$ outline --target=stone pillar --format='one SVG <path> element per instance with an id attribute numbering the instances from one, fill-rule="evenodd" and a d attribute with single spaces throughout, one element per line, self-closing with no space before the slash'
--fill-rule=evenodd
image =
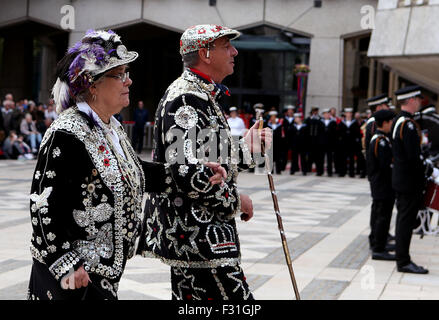
<path id="1" fill-rule="evenodd" d="M 377 68 L 377 74 L 375 86 L 375 95 L 381 94 L 382 90 L 382 64 L 379 62 L 378 61 Z"/>
<path id="2" fill-rule="evenodd" d="M 373 60 L 372 57 L 369 61 L 369 73 L 368 86 L 368 90 L 367 97 L 370 98 L 374 96 L 375 96 L 375 89 L 374 91 L 375 83 L 375 66 L 376 62 L 374 58 Z"/>
<path id="3" fill-rule="evenodd" d="M 393 92 L 395 91 L 395 86 L 394 88 L 395 82 L 395 75 L 393 71 L 390 71 L 389 74 L 389 81 L 388 92 L 388 96 L 391 97 L 393 96 Z"/>
<path id="4" fill-rule="evenodd" d="M 340 111 L 342 102 L 343 56 L 343 39 L 338 38 L 320 38 L 316 37 L 311 39 L 310 58 L 310 67 L 311 71 L 308 77 L 306 102 L 307 110 L 314 106 L 325 108 L 335 107 Z"/>

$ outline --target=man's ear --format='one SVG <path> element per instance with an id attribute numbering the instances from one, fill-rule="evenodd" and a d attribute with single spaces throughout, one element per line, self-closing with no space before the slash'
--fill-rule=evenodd
<path id="1" fill-rule="evenodd" d="M 208 51 L 210 51 L 206 48 L 200 48 L 198 51 L 199 59 L 203 62 L 207 64 L 210 64 L 211 61 L 209 56 L 208 55 Z M 209 54 L 210 56 L 210 53 Z"/>

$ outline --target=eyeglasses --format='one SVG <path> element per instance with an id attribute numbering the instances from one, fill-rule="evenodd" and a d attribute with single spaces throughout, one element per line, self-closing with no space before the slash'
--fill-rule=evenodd
<path id="1" fill-rule="evenodd" d="M 124 72 L 126 73 L 120 73 L 117 75 L 105 75 L 105 77 L 108 77 L 121 80 L 122 83 L 125 83 L 129 77 L 129 72 Z"/>

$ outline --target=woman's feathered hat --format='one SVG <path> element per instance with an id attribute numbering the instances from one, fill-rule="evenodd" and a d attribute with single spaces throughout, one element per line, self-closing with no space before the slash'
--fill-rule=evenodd
<path id="1" fill-rule="evenodd" d="M 82 93 L 89 87 L 105 72 L 115 67 L 129 63 L 137 59 L 139 53 L 132 51 L 128 51 L 121 41 L 119 36 L 111 30 L 106 31 L 100 30 L 88 30 L 83 38 L 72 47 L 68 49 L 67 53 L 58 64 L 56 72 L 57 79 L 55 84 L 52 89 L 52 93 L 56 107 L 56 112 L 60 113 L 64 110 L 75 104 L 75 97 Z"/>

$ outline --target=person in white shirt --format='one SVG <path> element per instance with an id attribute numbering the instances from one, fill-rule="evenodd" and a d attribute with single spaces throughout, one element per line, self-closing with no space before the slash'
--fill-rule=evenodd
<path id="1" fill-rule="evenodd" d="M 243 137 L 245 133 L 247 130 L 244 122 L 243 119 L 238 116 L 237 109 L 236 107 L 232 107 L 229 109 L 230 115 L 230 116 L 227 120 L 228 123 L 230 127 L 232 136 L 235 137 L 239 138 Z"/>

